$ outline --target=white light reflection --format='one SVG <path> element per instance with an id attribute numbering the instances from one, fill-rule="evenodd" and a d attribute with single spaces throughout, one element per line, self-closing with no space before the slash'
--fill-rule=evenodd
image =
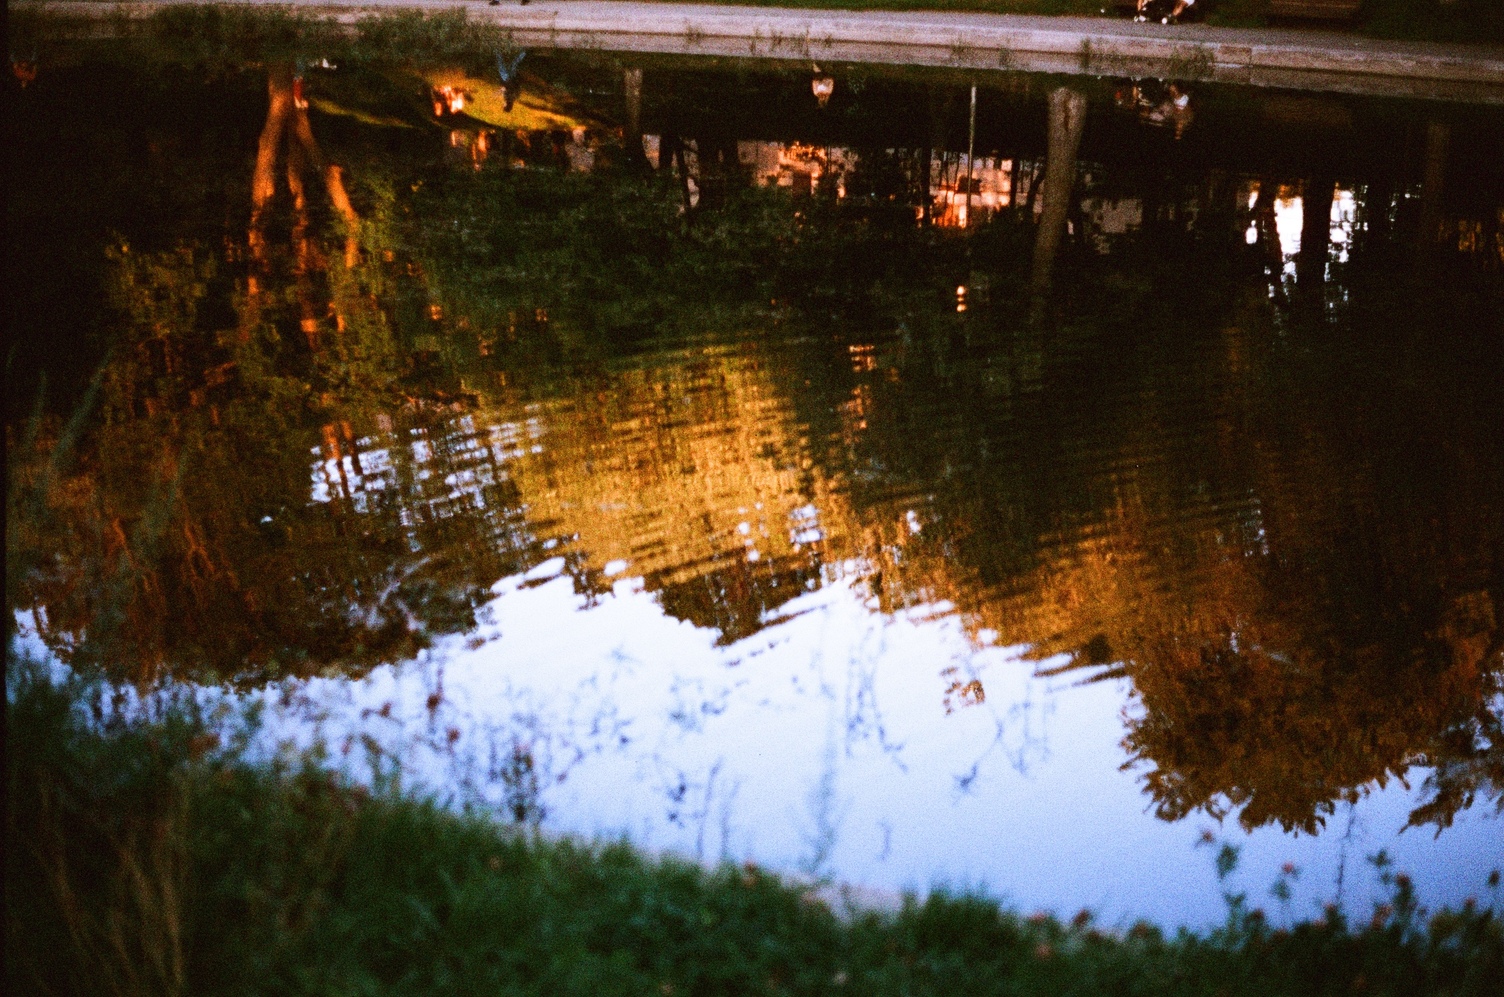
<path id="1" fill-rule="evenodd" d="M 1339 187 L 1335 193 L 1330 218 L 1330 262 L 1343 263 L 1347 262 L 1352 248 L 1357 222 L 1358 202 L 1356 194 L 1353 190 Z M 1327 270 L 1327 278 L 1331 276 L 1329 263 Z"/>

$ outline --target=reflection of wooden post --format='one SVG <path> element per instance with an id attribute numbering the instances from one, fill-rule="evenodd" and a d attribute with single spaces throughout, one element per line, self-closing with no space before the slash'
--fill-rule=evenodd
<path id="1" fill-rule="evenodd" d="M 968 135 L 966 192 L 965 205 L 965 225 L 971 226 L 972 189 L 974 182 L 974 170 L 973 166 L 975 143 L 977 96 L 977 86 L 972 83 L 970 91 L 970 105 Z"/>
<path id="2" fill-rule="evenodd" d="M 1421 245 L 1430 245 L 1438 240 L 1441 217 L 1441 203 L 1450 133 L 1449 124 L 1432 120 L 1427 127 L 1425 155 L 1421 191 L 1421 206 L 1417 242 Z"/>
<path id="3" fill-rule="evenodd" d="M 1381 172 L 1368 185 L 1367 195 L 1361 206 L 1362 225 L 1360 231 L 1364 251 L 1368 251 L 1387 240 L 1390 236 L 1391 222 L 1389 214 L 1394 188 L 1392 176 L 1388 170 L 1381 167 Z"/>
<path id="4" fill-rule="evenodd" d="M 1277 229 L 1275 209 L 1276 192 L 1278 185 L 1271 177 L 1260 180 L 1259 190 L 1249 217 L 1256 228 L 1256 244 L 1264 272 L 1275 276 L 1277 281 L 1282 265 L 1282 254 Z"/>
<path id="5" fill-rule="evenodd" d="M 946 147 L 948 117 L 954 100 L 954 93 L 947 93 L 943 98 L 931 88 L 928 92 L 928 107 L 930 130 L 930 138 L 922 168 L 922 176 L 924 188 L 923 215 L 924 224 L 932 222 L 934 194 L 933 161 L 936 151 L 943 153 Z"/>
<path id="6" fill-rule="evenodd" d="M 932 146 L 926 144 L 921 151 L 922 157 L 920 165 L 921 209 L 921 221 L 923 225 L 928 226 L 932 223 L 933 198 L 932 164 L 934 151 Z"/>
<path id="7" fill-rule="evenodd" d="M 623 78 L 627 115 L 627 127 L 630 135 L 641 135 L 641 107 L 643 74 L 641 69 L 633 67 L 624 70 Z"/>
<path id="8" fill-rule="evenodd" d="M 629 161 L 636 162 L 646 158 L 642 140 L 641 115 L 643 73 L 640 68 L 630 67 L 623 70 L 623 87 L 626 106 L 626 127 L 624 140 Z"/>
<path id="9" fill-rule="evenodd" d="M 1303 185 L 1302 198 L 1302 224 L 1300 244 L 1296 260 L 1297 287 L 1311 300 L 1318 301 L 1325 274 L 1330 241 L 1331 212 L 1334 200 L 1335 180 L 1328 175 L 1307 179 Z"/>
<path id="10" fill-rule="evenodd" d="M 942 96 L 930 91 L 930 102 L 931 146 L 942 151 L 948 147 L 948 130 L 949 118 L 955 102 L 955 94 L 947 90 Z"/>
<path id="11" fill-rule="evenodd" d="M 1053 91 L 1048 97 L 1049 123 L 1046 167 L 1041 190 L 1043 206 L 1035 243 L 1031 289 L 1034 294 L 1042 294 L 1048 290 L 1055 256 L 1064 230 L 1076 174 L 1076 157 L 1082 136 L 1087 103 L 1084 95 L 1065 87 Z"/>
<path id="12" fill-rule="evenodd" d="M 677 133 L 665 132 L 660 141 L 659 163 L 671 163 L 678 175 L 680 182 L 684 215 L 687 221 L 692 221 L 695 206 L 685 143 Z M 698 154 L 696 158 L 698 167 Z"/>

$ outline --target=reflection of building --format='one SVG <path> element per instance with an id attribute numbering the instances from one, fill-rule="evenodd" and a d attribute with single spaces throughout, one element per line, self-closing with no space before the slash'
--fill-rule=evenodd
<path id="1" fill-rule="evenodd" d="M 431 94 L 435 118 L 458 114 L 464 111 L 467 103 L 471 95 L 462 88 L 453 86 L 438 86 L 431 89 Z"/>
<path id="2" fill-rule="evenodd" d="M 645 158 L 654 169 L 658 169 L 662 167 L 660 152 L 661 148 L 661 137 L 654 134 L 644 134 L 642 138 L 642 145 Z"/>
<path id="3" fill-rule="evenodd" d="M 480 169 L 489 157 L 490 153 L 497 143 L 496 133 L 494 129 L 480 129 L 476 130 L 452 129 L 449 138 L 449 145 L 452 159 L 469 162 L 475 169 Z"/>
<path id="4" fill-rule="evenodd" d="M 996 157 L 977 157 L 969 166 L 965 155 L 941 151 L 932 153 L 929 194 L 933 205 L 932 223 L 945 227 L 964 227 L 984 221 L 996 211 L 1012 205 L 1015 180 L 1015 161 Z M 779 142 L 742 140 L 737 143 L 739 161 L 759 184 L 789 189 L 797 195 L 809 194 L 825 180 L 830 183 L 837 199 L 846 197 L 846 177 L 859 166 L 855 150 L 837 146 L 820 146 Z"/>
<path id="5" fill-rule="evenodd" d="M 969 164 L 966 155 L 959 153 L 935 152 L 931 162 L 931 182 L 932 224 L 944 227 L 966 227 L 984 222 L 996 211 L 1014 204 L 1014 161 L 995 157 L 978 157 Z"/>
<path id="6" fill-rule="evenodd" d="M 795 194 L 809 194 L 820 186 L 822 178 L 830 177 L 838 199 L 846 195 L 845 176 L 856 164 L 856 154 L 847 148 L 761 141 L 738 141 L 737 145 L 738 161 L 751 171 L 754 181 L 761 184 L 792 189 Z"/>
<path id="7" fill-rule="evenodd" d="M 402 534 L 402 544 L 414 554 L 445 555 L 442 545 L 479 539 L 490 549 L 471 552 L 471 556 L 516 553 L 535 543 L 508 472 L 507 463 L 528 450 L 541 429 L 534 420 L 479 425 L 472 415 L 420 408 L 403 414 L 399 421 L 381 414 L 369 435 L 357 437 L 346 427 L 327 427 L 311 468 L 311 499 L 352 515 L 382 520 Z M 380 530 L 373 522 L 364 528 Z"/>
<path id="8" fill-rule="evenodd" d="M 1084 225 L 1084 237 L 1098 252 L 1106 252 L 1110 250 L 1113 239 L 1138 230 L 1143 224 L 1143 201 L 1139 198 L 1112 199 L 1093 197 L 1086 197 L 1081 200 L 1080 207 Z"/>
<path id="9" fill-rule="evenodd" d="M 590 172 L 595 167 L 598 138 L 582 126 L 572 129 L 564 146 L 565 158 L 571 172 Z"/>

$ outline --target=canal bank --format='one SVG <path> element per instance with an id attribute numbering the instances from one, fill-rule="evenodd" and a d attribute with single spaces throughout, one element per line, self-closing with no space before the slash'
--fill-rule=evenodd
<path id="1" fill-rule="evenodd" d="M 1329 32 L 1137 24 L 1126 20 L 930 12 L 850 12 L 594 0 L 454 4 L 448 0 L 325 0 L 291 7 L 350 23 L 383 12 L 464 10 L 471 19 L 503 28 L 518 47 L 768 59 L 833 63 L 856 62 L 1111 76 L 1148 76 L 1379 96 L 1504 103 L 1504 48 L 1371 39 Z M 116 23 L 191 4 L 160 0 L 140 3 L 20 2 L 12 9 Z M 222 6 L 288 8 L 265 0 L 232 0 Z"/>

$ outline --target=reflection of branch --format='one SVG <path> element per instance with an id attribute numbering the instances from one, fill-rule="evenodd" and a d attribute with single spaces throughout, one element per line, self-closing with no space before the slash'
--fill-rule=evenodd
<path id="1" fill-rule="evenodd" d="M 1349 817 L 1346 828 L 1341 840 L 1334 904 L 1340 911 L 1342 907 L 1348 849 L 1353 837 L 1357 824 L 1357 816 L 1356 805 L 1348 801 Z"/>
<path id="2" fill-rule="evenodd" d="M 705 784 L 703 802 L 700 811 L 695 815 L 697 819 L 696 848 L 696 861 L 704 861 L 704 839 L 706 826 L 712 807 L 716 779 L 723 765 L 724 759 L 719 757 L 709 770 Z"/>
<path id="3" fill-rule="evenodd" d="M 900 771 L 907 773 L 908 767 L 902 757 L 903 745 L 889 740 L 881 709 L 877 699 L 875 686 L 876 672 L 870 667 L 863 668 L 857 653 L 853 652 L 848 661 L 848 674 L 844 708 L 846 737 L 845 752 L 851 757 L 853 741 L 864 739 L 869 732 L 875 733 L 879 749 L 889 757 Z M 887 651 L 885 643 L 874 653 L 866 656 L 869 661 L 877 660 Z M 870 630 L 863 644 L 872 636 Z"/>
<path id="4" fill-rule="evenodd" d="M 1046 716 L 1053 711 L 1053 704 L 1047 703 L 1041 707 L 1032 700 L 1030 683 L 1023 700 L 1010 706 L 1005 717 L 993 703 L 981 698 L 976 704 L 986 709 L 991 716 L 994 730 L 992 738 L 984 749 L 975 756 L 970 766 L 964 773 L 954 776 L 957 791 L 961 794 L 969 793 L 979 775 L 982 764 L 995 751 L 1002 749 L 1008 754 L 1010 766 L 1020 775 L 1028 777 L 1031 760 L 1046 760 L 1049 755 L 1047 736 L 1043 733 L 1035 734 L 1030 720 L 1037 708 Z M 1009 749 L 1006 742 L 1010 723 L 1016 723 L 1019 735 L 1016 749 Z M 968 659 L 965 669 L 972 683 L 981 684 L 980 672 Z"/>
<path id="5" fill-rule="evenodd" d="M 741 781 L 737 780 L 732 783 L 730 792 L 726 794 L 721 804 L 719 819 L 720 844 L 718 860 L 722 862 L 730 861 L 730 853 L 731 821 L 732 807 L 741 786 Z"/>
<path id="6" fill-rule="evenodd" d="M 346 223 L 346 267 L 353 267 L 357 261 L 357 247 L 356 236 L 360 219 L 354 209 L 343 181 L 343 172 L 339 166 L 326 161 L 313 135 L 306 107 L 296 107 L 293 119 L 294 134 L 299 144 L 313 166 L 323 177 L 331 202 Z"/>
<path id="7" fill-rule="evenodd" d="M 810 849 L 809 856 L 800 860 L 801 871 L 812 877 L 824 877 L 835 849 L 844 813 L 837 796 L 837 777 L 838 753 L 833 725 L 828 735 L 821 775 L 809 792 L 806 803 L 813 826 L 810 831 L 801 835 Z"/>

